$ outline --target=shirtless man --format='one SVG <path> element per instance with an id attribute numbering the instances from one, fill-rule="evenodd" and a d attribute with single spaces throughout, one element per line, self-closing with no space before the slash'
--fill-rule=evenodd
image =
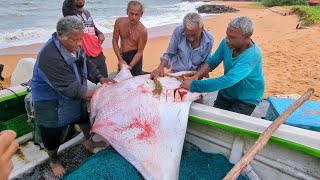
<path id="1" fill-rule="evenodd" d="M 147 40 L 147 30 L 145 26 L 140 22 L 140 18 L 142 17 L 143 13 L 143 6 L 140 2 L 136 1 L 130 1 L 127 6 L 127 13 L 128 17 L 119 17 L 115 22 L 112 42 L 114 51 L 118 59 L 118 65 L 120 68 L 122 64 L 127 64 L 133 76 L 142 75 L 142 63 L 143 51 L 145 47 Z M 118 41 L 120 36 L 120 48 L 119 46 Z"/>

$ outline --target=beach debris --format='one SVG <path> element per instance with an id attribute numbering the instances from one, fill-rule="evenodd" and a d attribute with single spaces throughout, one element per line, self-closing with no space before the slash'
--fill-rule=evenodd
<path id="1" fill-rule="evenodd" d="M 296 26 L 296 29 L 308 29 L 308 27 L 303 26 L 303 24 L 302 23 L 298 23 Z"/>
<path id="2" fill-rule="evenodd" d="M 215 14 L 224 13 L 234 13 L 240 11 L 236 9 L 228 6 L 223 5 L 219 5 L 205 4 L 207 5 L 203 5 L 196 8 L 199 13 Z"/>
<path id="3" fill-rule="evenodd" d="M 286 12 L 282 12 L 277 10 L 274 10 L 269 8 L 270 11 L 281 15 L 286 16 L 288 14 Z"/>
<path id="4" fill-rule="evenodd" d="M 278 94 L 274 95 L 275 97 L 282 98 L 283 98 L 298 99 L 302 96 L 298 94 Z"/>
<path id="5" fill-rule="evenodd" d="M 26 163 L 30 162 L 28 161 L 23 153 L 20 148 L 16 151 L 16 155 L 17 154 L 20 161 Z"/>

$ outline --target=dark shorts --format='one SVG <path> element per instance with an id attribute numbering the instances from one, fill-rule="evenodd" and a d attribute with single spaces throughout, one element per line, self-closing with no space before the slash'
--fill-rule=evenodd
<path id="1" fill-rule="evenodd" d="M 34 102 L 35 118 L 35 124 L 38 128 L 40 132 L 39 133 L 41 137 L 44 147 L 48 150 L 54 150 L 58 149 L 62 142 L 62 136 L 67 128 L 67 126 L 59 126 L 58 121 L 58 112 L 57 108 L 58 102 L 57 100 L 51 100 L 49 101 L 42 101 Z M 90 121 L 89 116 L 87 112 L 83 112 L 79 120 L 72 123 L 69 125 L 80 124 L 85 124 L 90 123 Z"/>
<path id="2" fill-rule="evenodd" d="M 219 92 L 216 100 L 213 106 L 214 107 L 230 111 L 235 112 L 246 115 L 248 115 L 250 116 L 254 110 L 256 106 L 257 105 L 247 103 L 239 100 L 230 100 L 223 97 Z"/>
<path id="3" fill-rule="evenodd" d="M 128 64 L 130 64 L 133 59 L 135 55 L 138 51 L 136 50 L 130 50 L 132 51 L 124 52 L 122 53 L 122 57 L 124 61 Z M 132 66 L 131 73 L 134 76 L 136 76 L 144 74 L 142 71 L 142 62 L 143 62 L 141 58 L 133 68 Z"/>
<path id="4" fill-rule="evenodd" d="M 103 53 L 102 51 L 97 57 L 89 57 L 89 58 L 96 66 L 98 70 L 99 70 L 103 77 L 107 78 L 108 76 L 108 74 L 106 62 L 106 58 Z"/>

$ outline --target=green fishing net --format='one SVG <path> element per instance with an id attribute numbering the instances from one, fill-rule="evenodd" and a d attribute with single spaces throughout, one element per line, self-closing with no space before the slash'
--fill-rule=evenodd
<path id="1" fill-rule="evenodd" d="M 121 180 L 127 179 L 134 180 L 139 180 L 143 179 L 137 170 L 110 146 L 105 149 L 100 151 L 86 160 L 86 161 L 75 170 L 64 177 L 64 179 L 69 180 L 89 179 L 96 180 L 110 179 Z M 224 155 L 218 154 L 204 153 L 197 147 L 191 143 L 185 142 L 182 154 L 180 166 L 180 171 L 179 180 L 220 180 L 230 171 L 233 166 Z M 245 178 L 239 175 L 238 180 L 244 180 Z"/>

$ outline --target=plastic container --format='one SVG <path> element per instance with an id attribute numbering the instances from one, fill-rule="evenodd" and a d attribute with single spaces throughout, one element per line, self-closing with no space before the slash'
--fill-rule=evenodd
<path id="1" fill-rule="evenodd" d="M 17 133 L 17 137 L 19 137 L 28 133 L 31 132 L 32 129 L 30 124 L 27 122 L 28 118 L 26 113 L 21 115 L 20 115 L 9 120 L 8 121 L 0 122 L 0 126 L 2 127 L 2 130 L 13 130 Z"/>

